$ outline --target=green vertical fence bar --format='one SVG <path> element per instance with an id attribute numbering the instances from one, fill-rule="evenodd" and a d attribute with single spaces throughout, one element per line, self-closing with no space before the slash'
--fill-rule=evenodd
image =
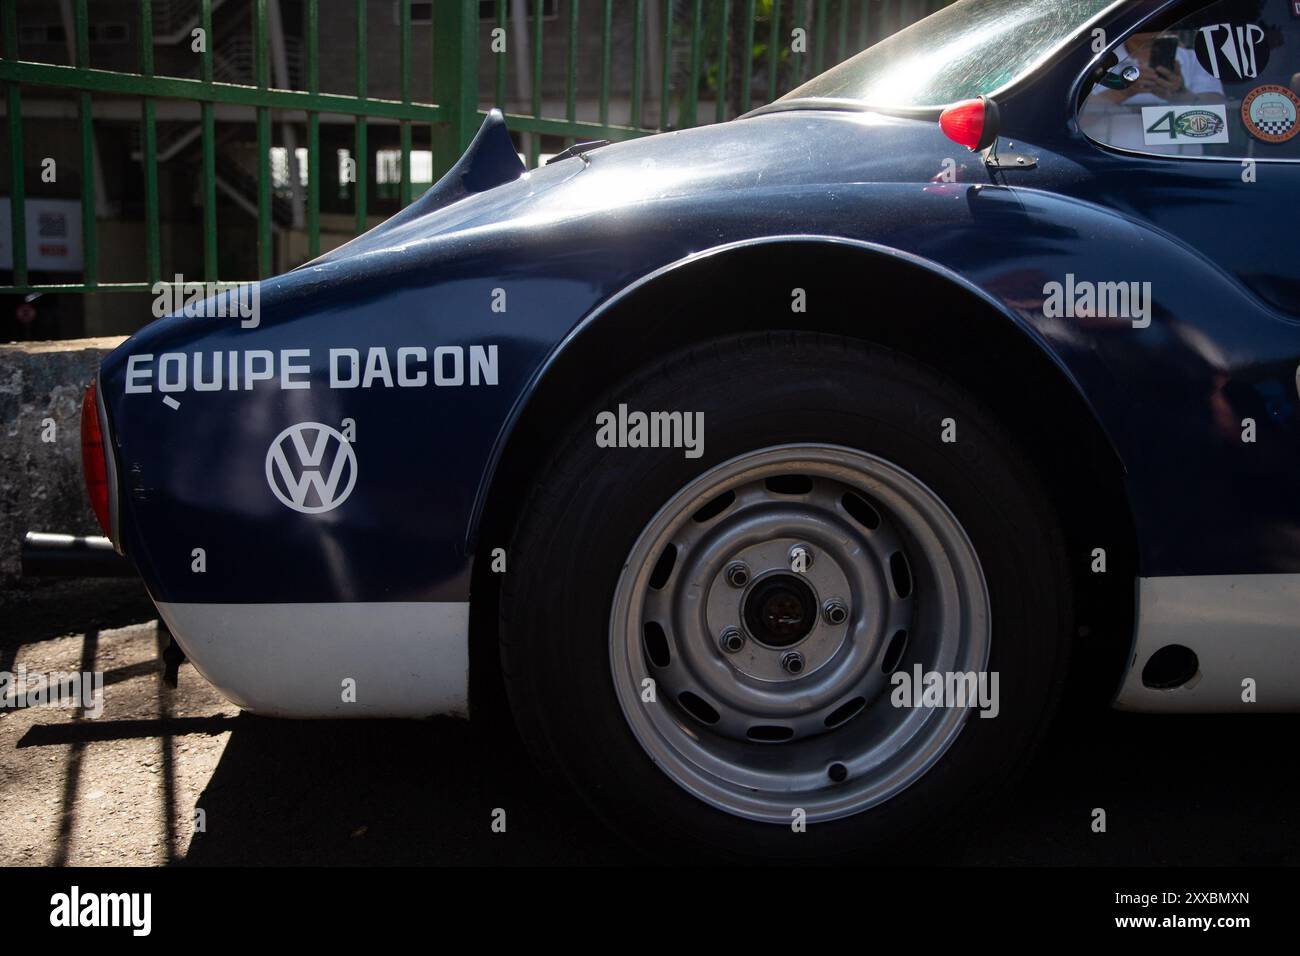
<path id="1" fill-rule="evenodd" d="M 13 258 L 13 282 L 16 287 L 25 287 L 28 281 L 25 212 L 25 190 L 21 103 L 21 90 L 17 82 L 9 82 L 6 89 L 10 169 L 11 229 L 11 243 Z M 6 59 L 17 60 L 17 21 L 16 12 L 17 0 L 3 0 L 3 54 Z"/>
<path id="2" fill-rule="evenodd" d="M 146 259 L 147 280 L 151 286 L 160 280 L 161 273 L 160 240 L 160 221 L 157 166 L 157 139 L 154 100 L 146 96 L 142 101 L 142 159 L 145 199 Z M 140 74 L 151 77 L 154 72 L 152 21 L 152 0 L 140 0 Z"/>
<path id="3" fill-rule="evenodd" d="M 611 61 L 613 0 L 604 0 L 602 11 L 601 50 L 601 82 L 599 96 L 599 121 L 601 125 L 609 125 L 609 93 L 611 81 Z"/>
<path id="4" fill-rule="evenodd" d="M 258 154 L 257 171 L 257 234 L 258 276 L 263 279 L 272 273 L 272 242 L 271 198 L 272 192 L 270 164 L 271 134 L 270 109 L 260 105 L 256 110 L 256 134 Z M 258 88 L 264 90 L 269 88 L 267 37 L 267 0 L 255 0 L 253 29 L 254 37 L 255 81 Z"/>
<path id="5" fill-rule="evenodd" d="M 96 199 L 94 167 L 95 156 L 91 93 L 82 90 L 78 95 L 81 143 L 81 197 L 84 285 L 91 289 L 98 284 Z M 90 69 L 87 6 L 87 0 L 75 0 L 74 8 L 75 38 L 75 67 L 80 70 Z"/>
<path id="6" fill-rule="evenodd" d="M 495 105 L 504 112 L 506 108 L 506 68 L 508 56 L 507 52 L 494 52 L 495 62 Z M 502 37 L 506 36 L 508 0 L 495 0 L 495 26 L 502 31 Z"/>
<path id="7" fill-rule="evenodd" d="M 778 71 L 780 57 L 779 34 L 781 14 L 781 0 L 772 0 L 769 24 L 767 53 L 768 63 L 768 102 L 774 101 L 777 95 Z"/>
<path id="8" fill-rule="evenodd" d="M 365 115 L 358 115 L 355 122 L 355 214 L 356 230 L 358 234 L 366 232 L 367 210 L 368 162 L 367 126 Z M 357 97 L 363 100 L 368 97 L 367 30 L 367 0 L 356 0 L 356 79 Z"/>
<path id="9" fill-rule="evenodd" d="M 478 49 L 478 0 L 445 0 L 434 5 L 438 14 L 433 24 L 433 97 L 441 110 L 441 119 L 432 127 L 434 172 L 435 180 L 453 166 L 473 136 L 479 124 L 477 101 Z"/>
<path id="10" fill-rule="evenodd" d="M 543 26 L 544 0 L 534 0 L 534 12 L 532 80 L 532 112 L 535 117 L 542 118 L 542 92 Z M 535 168 L 538 164 L 540 149 L 540 134 L 534 133 L 529 136 L 529 149 L 528 164 L 530 168 Z"/>
<path id="11" fill-rule="evenodd" d="M 411 20 L 411 0 L 399 0 L 400 8 L 399 68 L 400 78 L 400 92 L 402 103 L 408 107 L 411 101 L 410 84 Z M 401 157 L 400 168 L 399 201 L 401 207 L 408 205 L 412 198 L 411 167 L 411 128 L 409 120 L 401 120 L 399 127 Z"/>
<path id="12" fill-rule="evenodd" d="M 744 33 L 742 53 L 741 82 L 741 112 L 746 114 L 751 108 L 754 30 L 755 32 L 755 0 L 746 0 L 744 11 Z"/>
<path id="13" fill-rule="evenodd" d="M 207 282 L 217 281 L 218 275 L 215 152 L 215 123 L 213 102 L 205 101 L 200 106 L 202 131 L 202 168 L 204 259 L 204 275 Z M 212 0 L 201 0 L 201 26 L 204 44 L 200 62 L 200 78 L 206 83 L 211 84 L 213 76 Z"/>
<path id="14" fill-rule="evenodd" d="M 813 39 L 814 58 L 813 75 L 817 75 L 823 72 L 825 60 L 827 41 L 827 20 L 828 0 L 816 0 L 815 23 L 813 29 Z"/>
<path id="15" fill-rule="evenodd" d="M 666 130 L 671 124 L 671 79 L 673 59 L 673 2 L 667 2 L 663 4 L 665 15 L 664 40 L 661 86 L 659 125 L 659 130 Z"/>
<path id="16" fill-rule="evenodd" d="M 804 46 L 805 52 L 797 52 L 791 49 L 791 72 L 790 89 L 796 87 L 803 82 L 808 28 L 806 20 L 805 0 L 794 0 L 793 9 L 793 27 L 803 29 L 805 39 Z"/>
<path id="17" fill-rule="evenodd" d="M 643 65 L 642 60 L 644 0 L 634 0 L 633 9 L 633 45 L 631 91 L 631 101 L 629 113 L 629 126 L 637 129 L 641 128 L 642 74 Z"/>
<path id="18" fill-rule="evenodd" d="M 852 55 L 848 48 L 848 30 L 850 6 L 849 0 L 839 0 L 838 14 L 839 14 L 837 37 L 837 62 L 842 61 Z"/>
<path id="19" fill-rule="evenodd" d="M 565 114 L 567 121 L 571 123 L 576 120 L 577 58 L 578 44 L 578 21 L 579 5 L 578 0 L 571 0 L 569 6 L 566 57 Z M 566 147 L 574 144 L 576 141 L 572 136 L 565 139 Z"/>
<path id="20" fill-rule="evenodd" d="M 726 119 L 727 105 L 726 91 L 727 87 L 728 53 L 730 21 L 730 0 L 721 0 L 720 9 L 720 18 L 721 22 L 719 34 L 718 65 L 717 97 L 715 115 L 715 121 L 721 123 Z"/>
<path id="21" fill-rule="evenodd" d="M 702 59 L 702 0 L 692 0 L 692 25 L 690 41 L 690 62 L 685 95 L 683 125 L 688 128 L 696 125 L 697 120 L 698 91 Z"/>
<path id="22" fill-rule="evenodd" d="M 870 29 L 871 21 L 870 11 L 872 0 L 862 0 L 860 15 L 858 26 L 858 41 L 857 45 L 859 50 L 866 49 L 869 44 Z"/>
<path id="23" fill-rule="evenodd" d="M 307 169 L 308 175 L 307 220 L 309 257 L 316 258 L 320 253 L 320 188 L 322 165 L 320 152 L 319 113 L 313 109 L 307 113 L 308 153 Z M 309 92 L 313 96 L 319 92 L 318 49 L 319 19 L 317 0 L 306 0 L 307 83 Z"/>

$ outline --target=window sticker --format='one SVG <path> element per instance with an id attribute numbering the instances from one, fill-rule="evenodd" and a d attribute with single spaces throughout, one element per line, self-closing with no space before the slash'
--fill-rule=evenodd
<path id="1" fill-rule="evenodd" d="M 1229 143 L 1226 111 L 1223 105 L 1198 104 L 1187 106 L 1142 106 L 1142 118 L 1145 145 L 1174 145 L 1188 143 Z"/>
<path id="2" fill-rule="evenodd" d="M 1243 98 L 1241 110 L 1243 124 L 1251 136 L 1264 142 L 1273 143 L 1287 142 L 1300 132 L 1300 124 L 1296 121 L 1300 113 L 1300 98 L 1288 88 L 1277 85 L 1263 85 L 1252 90 Z"/>
<path id="3" fill-rule="evenodd" d="M 1270 52 L 1265 29 L 1257 24 L 1220 23 L 1203 27 L 1196 33 L 1195 50 L 1199 64 L 1215 78 L 1231 82 L 1242 82 L 1257 78 L 1267 65 Z"/>

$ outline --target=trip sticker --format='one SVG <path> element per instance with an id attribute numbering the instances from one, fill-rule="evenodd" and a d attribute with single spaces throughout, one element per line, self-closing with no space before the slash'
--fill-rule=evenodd
<path id="1" fill-rule="evenodd" d="M 1224 106 L 1207 104 L 1180 107 L 1158 106 L 1141 107 L 1144 132 L 1145 145 L 1171 145 L 1191 143 L 1229 143 L 1226 111 Z"/>
<path id="2" fill-rule="evenodd" d="M 1214 78 L 1230 82 L 1242 82 L 1257 78 L 1267 65 L 1270 51 L 1266 29 L 1256 24 L 1219 23 L 1201 27 L 1196 36 L 1195 50 L 1200 66 Z"/>
<path id="3" fill-rule="evenodd" d="M 1277 85 L 1264 85 L 1251 90 L 1243 99 L 1241 110 L 1243 123 L 1251 136 L 1264 142 L 1281 143 L 1291 140 L 1300 130 L 1297 119 L 1300 114 L 1300 98 L 1288 88 Z"/>

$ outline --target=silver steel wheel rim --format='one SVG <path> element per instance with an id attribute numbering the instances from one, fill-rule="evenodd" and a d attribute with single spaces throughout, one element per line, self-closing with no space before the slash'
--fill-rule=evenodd
<path id="1" fill-rule="evenodd" d="M 969 708 L 892 706 L 890 676 L 895 671 L 982 672 L 987 668 L 991 622 L 987 587 L 977 554 L 960 524 L 940 498 L 915 476 L 883 459 L 845 446 L 798 444 L 768 447 L 724 462 L 688 483 L 658 511 L 635 542 L 616 585 L 610 621 L 611 670 L 618 700 L 632 731 L 651 759 L 678 785 L 713 807 L 747 819 L 788 824 L 797 808 L 812 822 L 843 818 L 885 802 L 921 778 L 955 741 L 968 715 Z M 840 625 L 821 612 L 807 633 L 788 646 L 778 646 L 807 625 L 806 596 L 784 578 L 796 576 L 812 590 L 816 609 L 838 599 L 850 612 Z M 813 558 L 802 574 L 789 570 L 791 547 L 806 546 Z M 740 629 L 745 645 L 738 651 L 723 648 L 722 631 Z M 802 654 L 805 667 L 794 675 L 781 662 L 792 651 Z M 744 587 L 737 587 L 731 569 L 739 563 L 751 570 Z M 751 595 L 768 598 L 756 615 Z"/>

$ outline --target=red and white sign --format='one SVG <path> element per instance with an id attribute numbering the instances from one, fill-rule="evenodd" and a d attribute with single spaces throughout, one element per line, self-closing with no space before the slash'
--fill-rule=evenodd
<path id="1" fill-rule="evenodd" d="M 32 270 L 79 272 L 83 267 L 81 224 L 81 204 L 78 200 L 29 198 L 25 201 L 27 265 Z M 9 270 L 13 268 L 13 257 L 11 223 L 11 200 L 7 197 L 0 197 L 0 269 Z"/>

